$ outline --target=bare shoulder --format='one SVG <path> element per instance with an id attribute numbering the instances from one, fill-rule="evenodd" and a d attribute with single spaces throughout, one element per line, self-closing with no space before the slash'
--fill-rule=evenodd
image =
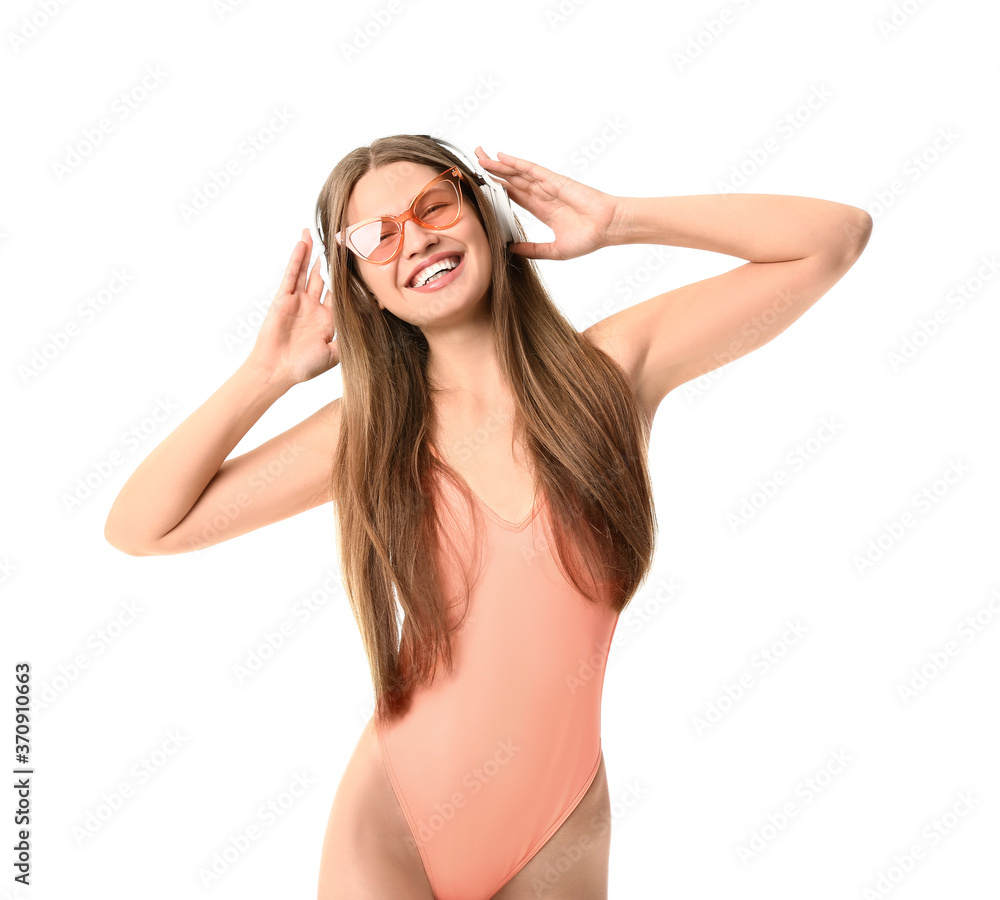
<path id="1" fill-rule="evenodd" d="M 641 380 L 643 357 L 642 345 L 632 338 L 628 330 L 620 326 L 614 314 L 597 322 L 580 332 L 590 343 L 614 359 L 629 379 L 648 427 L 650 427 L 658 404 L 645 390 Z"/>
<path id="2" fill-rule="evenodd" d="M 316 415 L 320 421 L 329 426 L 339 429 L 342 412 L 342 397 L 337 397 L 336 399 L 328 403 L 318 411 Z"/>

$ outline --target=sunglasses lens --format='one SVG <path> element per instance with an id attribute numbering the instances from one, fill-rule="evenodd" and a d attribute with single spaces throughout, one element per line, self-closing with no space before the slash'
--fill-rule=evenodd
<path id="1" fill-rule="evenodd" d="M 452 180 L 445 180 L 424 191 L 416 200 L 414 206 L 415 218 L 421 225 L 436 229 L 446 228 L 457 222 L 460 214 L 460 199 L 458 186 Z M 398 248 L 401 235 L 399 226 L 389 218 L 361 226 L 353 231 L 350 238 L 350 244 L 361 257 L 372 262 L 382 262 L 391 258 Z"/>
<path id="2" fill-rule="evenodd" d="M 382 220 L 360 226 L 353 231 L 350 238 L 350 242 L 354 250 L 362 257 L 374 261 L 382 261 L 390 258 L 398 245 L 399 229 L 395 222 L 388 220 Z"/>
<path id="3" fill-rule="evenodd" d="M 459 200 L 458 189 L 454 182 L 449 179 L 439 183 L 421 194 L 415 205 L 414 211 L 417 218 L 422 224 L 435 228 L 442 228 L 450 226 L 457 221 L 459 213 Z"/>

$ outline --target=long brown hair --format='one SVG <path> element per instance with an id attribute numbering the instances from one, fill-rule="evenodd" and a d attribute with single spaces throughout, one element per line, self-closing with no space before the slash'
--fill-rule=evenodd
<path id="1" fill-rule="evenodd" d="M 463 194 L 485 229 L 492 255 L 490 291 L 493 337 L 500 369 L 514 396 L 516 429 L 534 466 L 536 484 L 547 496 L 558 557 L 573 584 L 591 602 L 604 602 L 620 613 L 650 572 L 656 527 L 646 454 L 649 422 L 644 420 L 629 379 L 618 363 L 579 334 L 554 304 L 531 261 L 506 249 L 494 210 L 481 194 L 466 163 L 427 136 L 394 134 L 349 152 L 330 173 L 317 199 L 316 216 L 330 271 L 343 385 L 339 446 L 332 465 L 332 488 L 337 520 L 337 542 L 346 593 L 361 633 L 375 689 L 377 717 L 391 718 L 405 711 L 415 686 L 433 679 L 439 659 L 452 672 L 451 631 L 442 599 L 437 567 L 441 514 L 430 486 L 436 473 L 446 475 L 458 488 L 471 510 L 477 509 L 466 483 L 429 449 L 435 412 L 426 372 L 428 345 L 420 329 L 379 306 L 360 276 L 352 255 L 331 236 L 348 225 L 347 208 L 354 185 L 368 171 L 402 160 L 441 170 L 457 165 L 463 171 Z"/>

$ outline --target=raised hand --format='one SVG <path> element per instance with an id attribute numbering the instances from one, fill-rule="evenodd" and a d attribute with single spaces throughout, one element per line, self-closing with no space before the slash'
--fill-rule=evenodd
<path id="1" fill-rule="evenodd" d="M 601 192 L 534 163 L 499 152 L 496 160 L 490 159 L 481 146 L 476 146 L 477 159 L 485 170 L 503 185 L 511 199 L 547 225 L 553 232 L 555 240 L 547 243 L 515 242 L 508 246 L 512 252 L 529 258 L 563 260 L 584 255 L 611 243 L 611 237 L 619 227 L 624 208 L 621 198 Z"/>
<path id="2" fill-rule="evenodd" d="M 339 352 L 334 334 L 336 329 L 332 307 L 332 294 L 326 290 L 325 302 L 321 302 L 323 287 L 319 257 L 307 275 L 308 264 L 312 251 L 312 240 L 308 229 L 303 229 L 303 238 L 295 245 L 277 293 L 269 308 L 247 363 L 262 373 L 269 381 L 287 386 L 307 380 L 339 364 Z"/>

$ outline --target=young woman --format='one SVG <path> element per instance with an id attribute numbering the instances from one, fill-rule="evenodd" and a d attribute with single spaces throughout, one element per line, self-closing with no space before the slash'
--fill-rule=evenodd
<path id="1" fill-rule="evenodd" d="M 308 230 L 296 246 L 250 357 L 228 381 L 150 454 L 115 499 L 104 533 L 112 544 L 133 555 L 176 553 L 216 543 L 333 500 L 343 580 L 368 656 L 377 701 L 336 792 L 323 847 L 318 898 L 436 898 L 440 900 L 546 897 L 585 900 L 607 896 L 611 804 L 599 734 L 604 668 L 618 616 L 650 571 L 656 524 L 646 454 L 653 414 L 669 391 L 760 346 L 788 327 L 845 274 L 868 243 L 872 218 L 853 206 L 804 197 L 738 194 L 650 198 L 614 197 L 502 152 L 495 161 L 477 148 L 478 161 L 515 202 L 553 229 L 552 243 L 506 242 L 504 226 L 467 163 L 428 136 L 396 135 L 350 152 L 332 171 L 318 199 L 317 216 L 331 282 L 325 297 Z M 552 302 L 530 259 L 568 259 L 624 243 L 655 243 L 717 251 L 749 260 L 744 266 L 641 302 L 577 333 Z M 342 362 L 344 394 L 270 442 L 231 460 L 226 457 L 264 410 L 288 389 Z M 280 460 L 282 474 L 262 492 L 247 488 L 254 470 Z"/>

